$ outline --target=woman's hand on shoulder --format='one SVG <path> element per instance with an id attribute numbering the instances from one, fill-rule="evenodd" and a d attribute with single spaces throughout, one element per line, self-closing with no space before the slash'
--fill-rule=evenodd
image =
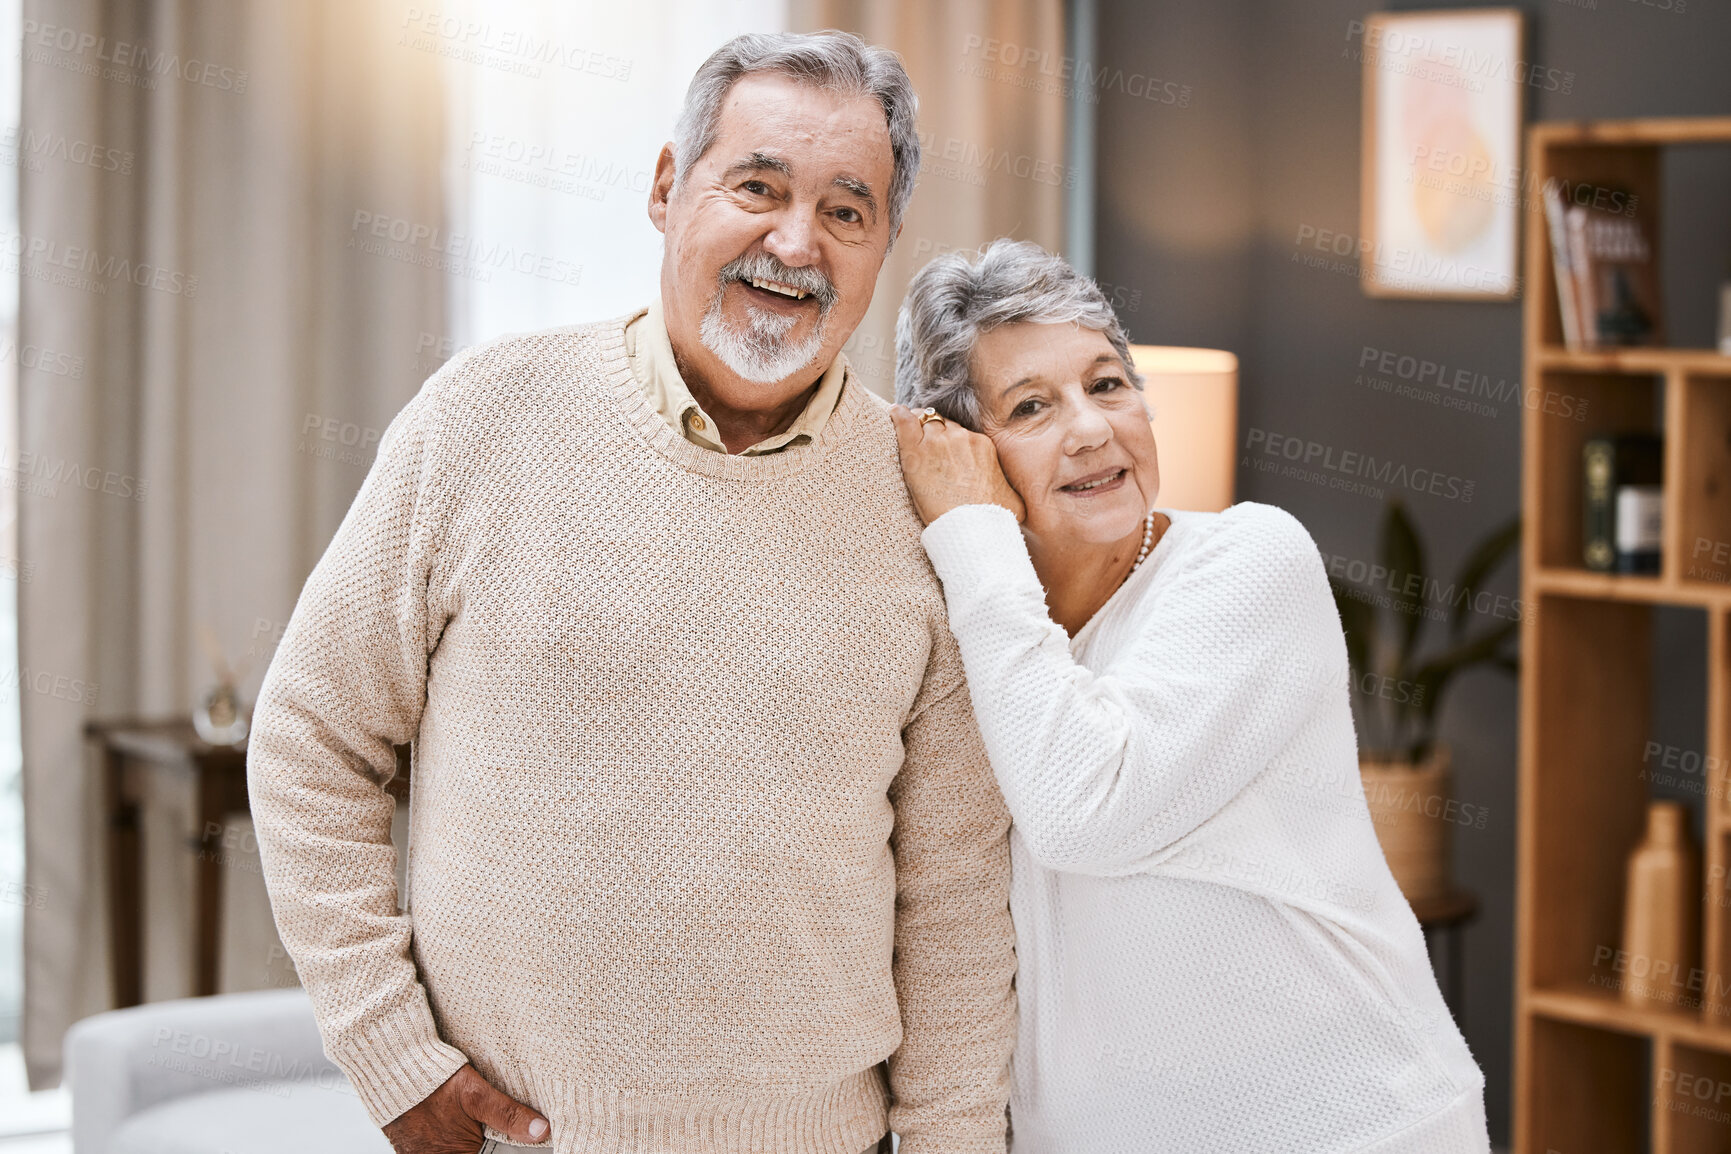
<path id="1" fill-rule="evenodd" d="M 1025 517 L 1025 505 L 1005 477 L 992 440 L 954 423 L 937 419 L 922 422 L 920 413 L 896 404 L 890 410 L 895 427 L 906 485 L 918 513 L 927 526 L 952 508 L 972 504 L 997 504 L 1010 510 L 1020 523 Z"/>

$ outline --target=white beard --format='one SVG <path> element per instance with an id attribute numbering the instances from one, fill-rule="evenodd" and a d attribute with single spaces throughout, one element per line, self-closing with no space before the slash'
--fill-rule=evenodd
<path id="1" fill-rule="evenodd" d="M 821 317 L 810 336 L 794 344 L 784 344 L 785 337 L 798 319 L 760 310 L 747 302 L 748 327 L 743 331 L 724 319 L 721 313 L 722 294 L 717 292 L 700 325 L 700 341 L 742 379 L 756 383 L 778 383 L 811 364 L 822 346 L 823 322 Z"/>

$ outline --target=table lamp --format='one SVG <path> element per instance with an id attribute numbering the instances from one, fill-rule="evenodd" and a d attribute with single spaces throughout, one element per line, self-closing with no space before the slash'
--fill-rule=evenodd
<path id="1" fill-rule="evenodd" d="M 1131 345 L 1130 350 L 1136 369 L 1145 377 L 1145 393 L 1158 446 L 1160 489 L 1155 505 L 1172 509 L 1217 512 L 1229 507 L 1234 495 L 1237 410 L 1237 357 L 1223 350 L 1166 346 Z"/>

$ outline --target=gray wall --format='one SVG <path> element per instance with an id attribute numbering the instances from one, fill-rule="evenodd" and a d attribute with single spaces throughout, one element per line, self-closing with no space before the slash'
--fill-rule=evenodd
<path id="1" fill-rule="evenodd" d="M 1517 383 L 1521 369 L 1519 304 L 1382 302 L 1365 297 L 1353 276 L 1295 263 L 1301 226 L 1358 234 L 1361 66 L 1349 54 L 1348 24 L 1365 16 L 1364 0 L 1101 0 L 1101 63 L 1190 86 L 1189 107 L 1139 101 L 1108 90 L 1098 103 L 1097 275 L 1116 289 L 1133 340 L 1230 348 L 1242 358 L 1241 426 L 1293 435 L 1474 480 L 1471 502 L 1408 494 L 1407 506 L 1445 574 L 1481 535 L 1519 509 L 1521 412 L 1510 403 L 1493 415 L 1461 412 L 1367 388 L 1356 380 L 1365 348 L 1388 349 Z M 1528 2 L 1528 61 L 1573 76 L 1569 92 L 1532 90 L 1528 120 L 1731 113 L 1731 9 L 1693 0 L 1679 13 L 1632 0 L 1596 0 L 1596 7 Z M 1506 1141 L 1509 1119 L 1513 961 L 1516 693 L 1508 677 L 1481 671 L 1458 683 L 1444 707 L 1443 734 L 1456 753 L 1456 796 L 1488 810 L 1485 828 L 1456 831 L 1456 878 L 1483 899 L 1482 915 L 1466 933 L 1464 1033 L 1486 1072 L 1493 1137 Z M 1731 157 L 1683 155 L 1669 169 L 1666 237 L 1668 316 L 1680 343 L 1711 343 L 1713 284 L 1731 276 Z M 1326 552 L 1370 560 L 1382 508 L 1378 500 L 1240 468 L 1239 498 L 1279 504 L 1301 518 Z M 1698 679 L 1700 658 L 1659 664 Z M 1656 645 L 1693 644 L 1662 627 Z M 1517 591 L 1512 564 L 1501 586 Z"/>

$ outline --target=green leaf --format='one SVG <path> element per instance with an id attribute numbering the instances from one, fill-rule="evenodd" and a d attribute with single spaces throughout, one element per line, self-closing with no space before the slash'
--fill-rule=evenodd
<path id="1" fill-rule="evenodd" d="M 1424 691 L 1420 710 L 1425 722 L 1425 731 L 1432 731 L 1443 694 L 1455 675 L 1479 664 L 1499 664 L 1510 659 L 1500 652 L 1503 645 L 1518 635 L 1519 623 L 1511 620 L 1473 639 L 1457 645 L 1425 664 L 1411 680 Z"/>
<path id="2" fill-rule="evenodd" d="M 1354 595 L 1356 587 L 1332 576 L 1329 581 L 1342 625 L 1350 667 L 1354 673 L 1362 673 L 1368 670 L 1373 659 L 1376 636 L 1376 614 L 1374 605 Z"/>
<path id="3" fill-rule="evenodd" d="M 1425 567 L 1423 547 L 1399 499 L 1389 502 L 1383 526 L 1381 548 L 1381 562 L 1387 569 L 1396 589 L 1411 575 L 1418 575 L 1422 583 Z M 1397 594 L 1408 607 L 1396 611 L 1405 619 L 1399 622 L 1401 631 L 1397 667 L 1394 674 L 1398 679 L 1404 678 L 1411 665 L 1419 632 L 1424 620 L 1421 584 L 1420 595 L 1409 599 L 1403 594 Z"/>
<path id="4" fill-rule="evenodd" d="M 1457 594 L 1463 590 L 1477 590 L 1484 581 L 1517 547 L 1521 537 L 1521 518 L 1517 516 L 1509 522 L 1487 535 L 1464 561 L 1453 583 Z M 1457 610 L 1451 613 L 1450 638 L 1458 640 L 1466 631 L 1468 615 Z"/>

